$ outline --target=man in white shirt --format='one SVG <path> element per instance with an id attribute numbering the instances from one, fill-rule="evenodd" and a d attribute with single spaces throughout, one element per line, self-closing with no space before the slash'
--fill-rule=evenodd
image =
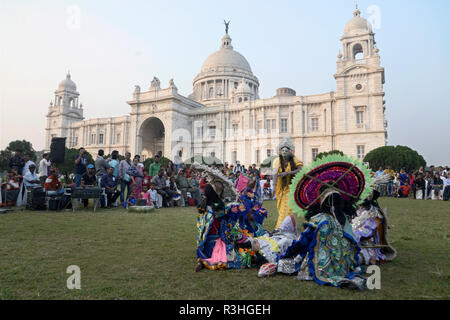
<path id="1" fill-rule="evenodd" d="M 27 173 L 23 176 L 23 180 L 25 185 L 27 189 L 29 188 L 38 187 L 40 182 L 40 181 L 38 177 L 35 172 L 36 167 L 37 166 L 33 163 L 29 165 L 29 169 Z"/>
<path id="2" fill-rule="evenodd" d="M 43 156 L 43 158 L 39 163 L 39 179 L 42 185 L 44 185 L 45 181 L 47 178 L 49 174 L 50 166 L 51 166 L 50 155 L 49 153 L 45 153 Z"/>
<path id="3" fill-rule="evenodd" d="M 29 168 L 31 164 L 35 165 L 35 164 L 31 159 L 32 156 L 31 153 L 26 153 L 24 156 L 25 167 L 24 165 L 22 172 L 22 176 L 24 176 L 29 172 Z"/>

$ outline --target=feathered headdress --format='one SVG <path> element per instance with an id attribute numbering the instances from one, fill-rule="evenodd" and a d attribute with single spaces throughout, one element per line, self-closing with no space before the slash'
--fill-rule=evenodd
<path id="1" fill-rule="evenodd" d="M 225 176 L 221 171 L 215 168 L 211 168 L 205 165 L 197 163 L 193 163 L 191 167 L 207 175 L 210 181 L 216 180 L 222 183 L 224 187 L 224 194 L 231 194 L 232 197 L 236 198 L 240 197 L 238 192 L 234 187 L 232 181 Z"/>
<path id="2" fill-rule="evenodd" d="M 290 191 L 288 203 L 295 213 L 300 214 L 306 214 L 309 208 L 315 204 L 319 204 L 326 192 L 337 192 L 341 195 L 343 199 L 358 203 L 368 197 L 371 193 L 372 180 L 369 167 L 360 160 L 344 155 L 333 154 L 313 161 L 309 166 L 305 166 L 300 172 L 295 175 L 290 185 Z"/>

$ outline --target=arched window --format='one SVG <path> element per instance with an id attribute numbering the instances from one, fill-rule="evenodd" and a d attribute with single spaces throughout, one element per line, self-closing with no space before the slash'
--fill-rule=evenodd
<path id="1" fill-rule="evenodd" d="M 209 98 L 213 98 L 214 92 L 214 91 L 213 87 L 210 87 L 209 90 Z"/>
<path id="2" fill-rule="evenodd" d="M 353 46 L 353 59 L 356 60 L 362 59 L 364 57 L 362 45 L 359 43 L 358 43 Z"/>
<path id="3" fill-rule="evenodd" d="M 240 97 L 238 101 L 241 102 L 242 102 L 242 98 Z"/>

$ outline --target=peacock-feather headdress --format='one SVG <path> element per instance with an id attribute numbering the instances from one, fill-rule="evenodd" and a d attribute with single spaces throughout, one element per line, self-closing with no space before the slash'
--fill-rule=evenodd
<path id="1" fill-rule="evenodd" d="M 321 199 L 326 192 L 334 191 L 339 193 L 346 200 L 356 202 L 360 202 L 370 195 L 372 191 L 371 187 L 372 183 L 371 171 L 369 167 L 360 160 L 349 156 L 334 154 L 316 160 L 307 166 L 304 166 L 301 171 L 296 174 L 291 183 L 288 204 L 297 215 L 305 215 L 310 207 L 316 204 L 320 204 Z"/>

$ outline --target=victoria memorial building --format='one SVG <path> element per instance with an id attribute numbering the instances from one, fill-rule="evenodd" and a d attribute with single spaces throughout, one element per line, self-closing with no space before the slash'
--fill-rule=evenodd
<path id="1" fill-rule="evenodd" d="M 298 95 L 294 89 L 284 87 L 277 89 L 274 97 L 264 98 L 259 97 L 259 80 L 252 70 L 246 58 L 234 49 L 227 27 L 219 48 L 206 59 L 194 79 L 192 93 L 187 96 L 180 95 L 172 78 L 166 87 L 155 76 L 148 88 L 135 87 L 129 101 L 130 113 L 120 117 L 97 118 L 85 120 L 76 85 L 68 74 L 58 87 L 48 109 L 46 129 L 46 150 L 49 150 L 52 137 L 66 137 L 66 147 L 71 148 L 84 147 L 94 155 L 101 148 L 108 154 L 117 149 L 122 155 L 128 150 L 134 155 L 139 153 L 144 160 L 160 151 L 171 160 L 178 154 L 184 160 L 196 155 L 213 156 L 230 163 L 239 161 L 243 164 L 261 163 L 264 159 L 277 153 L 277 145 L 286 135 L 291 138 L 295 146 L 295 155 L 306 163 L 311 162 L 320 151 L 340 150 L 349 155 L 361 158 L 372 149 L 386 145 L 387 137 L 383 86 L 384 82 L 384 69 L 380 64 L 380 57 L 370 23 L 360 16 L 360 11 L 356 8 L 351 19 L 346 25 L 341 39 L 342 47 L 337 57 L 336 82 L 336 91 L 312 95 Z"/>

